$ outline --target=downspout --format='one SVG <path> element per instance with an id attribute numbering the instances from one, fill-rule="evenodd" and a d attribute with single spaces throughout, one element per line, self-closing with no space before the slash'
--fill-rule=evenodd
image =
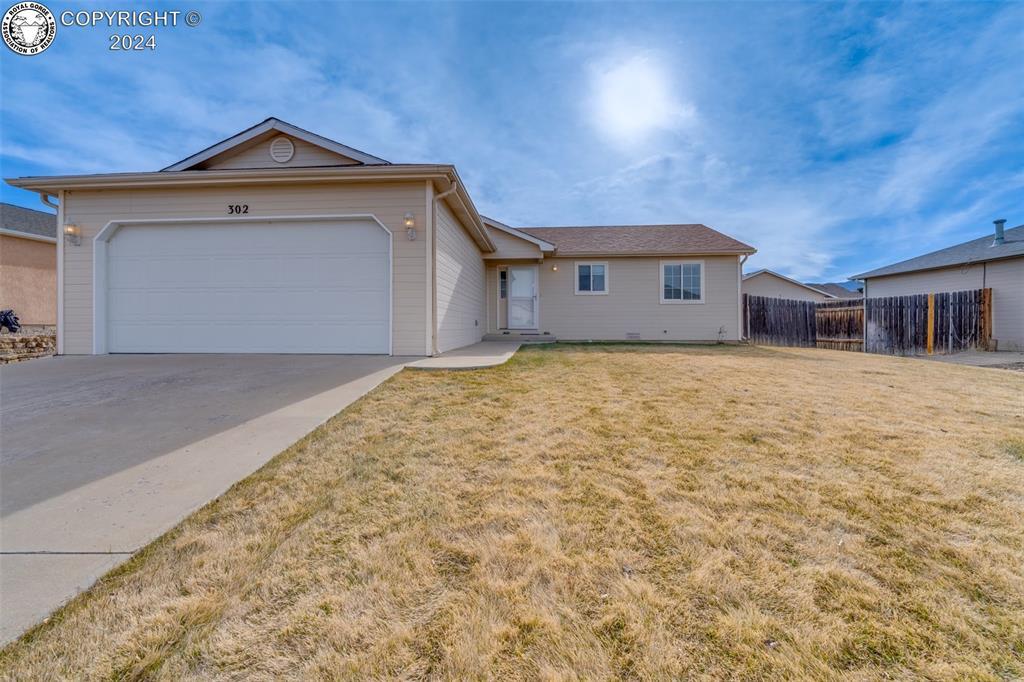
<path id="1" fill-rule="evenodd" d="M 743 266 L 748 259 L 750 254 L 744 254 L 739 258 L 738 277 L 738 327 L 737 336 L 739 341 L 743 341 L 745 337 L 744 332 L 745 327 L 743 323 L 744 321 L 744 312 L 742 288 L 742 274 Z"/>
<path id="2" fill-rule="evenodd" d="M 50 200 L 50 193 L 40 191 L 38 193 L 40 200 L 43 204 L 56 210 L 60 209 L 59 205 Z"/>
<path id="3" fill-rule="evenodd" d="M 438 325 L 437 306 L 437 269 L 436 265 L 437 245 L 437 229 L 438 225 L 437 212 L 438 203 L 458 190 L 458 184 L 454 179 L 449 178 L 451 184 L 449 188 L 443 192 L 434 196 L 432 207 L 432 225 L 435 232 L 431 241 L 431 252 L 430 256 L 432 264 L 431 273 L 431 306 L 432 310 L 431 335 L 431 353 L 434 357 L 439 354 L 437 340 Z"/>

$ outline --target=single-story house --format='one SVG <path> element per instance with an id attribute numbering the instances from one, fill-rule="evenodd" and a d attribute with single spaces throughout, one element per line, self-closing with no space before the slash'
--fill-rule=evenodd
<path id="1" fill-rule="evenodd" d="M 836 299 L 834 295 L 808 284 L 803 283 L 767 269 L 760 269 L 744 275 L 742 283 L 742 293 L 755 296 L 795 300 L 821 302 Z"/>
<path id="2" fill-rule="evenodd" d="M 58 353 L 72 354 L 152 352 L 262 352 L 430 355 L 475 343 L 488 334 L 548 334 L 559 339 L 733 341 L 740 339 L 742 262 L 756 249 L 701 224 L 517 229 L 480 215 L 453 165 L 393 163 L 272 118 L 156 172 L 18 178 L 6 180 L 59 205 L 58 223 L 64 236 L 58 243 Z"/>
<path id="3" fill-rule="evenodd" d="M 57 260 L 57 215 L 0 202 L 0 310 L 13 309 L 24 327 L 51 327 L 57 323 Z"/>
<path id="4" fill-rule="evenodd" d="M 862 286 L 855 289 L 850 289 L 840 283 L 833 282 L 831 283 L 807 283 L 808 286 L 831 295 L 837 299 L 863 299 L 863 293 Z"/>
<path id="5" fill-rule="evenodd" d="M 850 279 L 864 280 L 865 297 L 881 297 L 947 292 L 992 288 L 992 339 L 998 350 L 1024 351 L 1024 225 L 1005 229 L 1005 220 L 996 220 L 994 233 L 960 244 L 856 275 Z"/>

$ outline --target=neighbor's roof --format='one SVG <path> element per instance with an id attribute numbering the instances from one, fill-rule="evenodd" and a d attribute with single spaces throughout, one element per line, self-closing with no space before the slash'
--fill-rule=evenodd
<path id="1" fill-rule="evenodd" d="M 696 254 L 753 254 L 757 249 L 699 223 L 667 225 L 581 226 L 557 227 L 533 227 L 516 229 L 555 245 L 558 256 L 608 255 L 673 255 Z"/>
<path id="2" fill-rule="evenodd" d="M 846 299 L 863 298 L 863 293 L 859 291 L 849 289 L 839 283 L 808 283 L 805 285 L 829 294 L 837 298 Z"/>
<path id="3" fill-rule="evenodd" d="M 40 237 L 55 239 L 57 219 L 55 214 L 29 209 L 6 203 L 0 203 L 0 228 L 6 231 L 23 233 Z"/>
<path id="4" fill-rule="evenodd" d="M 1005 242 L 1000 245 L 993 245 L 994 234 L 990 233 L 986 236 L 870 271 L 852 276 L 851 279 L 864 279 L 971 263 L 988 261 L 1019 256 L 1024 256 L 1024 225 L 1004 229 Z"/>
<path id="5" fill-rule="evenodd" d="M 806 284 L 767 269 L 759 269 L 743 276 L 743 280 L 747 280 L 758 276 L 766 274 L 826 296 L 832 298 L 836 297 L 832 294 L 812 285 Z"/>

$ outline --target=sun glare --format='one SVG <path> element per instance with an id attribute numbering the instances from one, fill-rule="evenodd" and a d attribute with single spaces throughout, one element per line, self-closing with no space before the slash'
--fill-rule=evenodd
<path id="1" fill-rule="evenodd" d="M 596 125 L 601 132 L 617 141 L 624 143 L 634 143 L 656 131 L 677 129 L 691 121 L 694 116 L 693 108 L 679 101 L 673 91 L 671 79 L 663 68 L 650 56 L 640 55 L 595 66 L 592 76 L 593 110 Z"/>

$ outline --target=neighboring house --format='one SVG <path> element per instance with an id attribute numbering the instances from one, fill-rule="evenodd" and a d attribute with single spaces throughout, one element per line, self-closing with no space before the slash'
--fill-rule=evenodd
<path id="1" fill-rule="evenodd" d="M 998 220 L 993 234 L 884 267 L 856 275 L 850 279 L 864 280 L 865 297 L 882 297 L 915 294 L 948 292 L 992 288 L 992 338 L 999 350 L 1024 350 L 1024 225 L 1004 230 L 1005 220 Z"/>
<path id="2" fill-rule="evenodd" d="M 58 256 L 64 275 L 60 294 L 58 340 L 60 353 L 155 352 L 264 352 L 428 355 L 472 344 L 490 331 L 547 332 L 564 339 L 735 341 L 740 336 L 741 264 L 755 249 L 702 225 L 516 229 L 481 217 L 453 165 L 394 164 L 272 118 L 157 172 L 8 179 L 10 184 L 59 200 L 62 238 Z"/>
<path id="3" fill-rule="evenodd" d="M 863 299 L 863 294 L 862 287 L 858 287 L 856 290 L 852 290 L 840 283 L 808 283 L 806 285 L 829 294 L 838 299 Z"/>
<path id="4" fill-rule="evenodd" d="M 836 298 L 833 294 L 784 276 L 771 270 L 763 269 L 749 273 L 743 276 L 742 293 L 757 296 L 795 300 L 822 302 Z"/>
<path id="5" fill-rule="evenodd" d="M 24 326 L 51 326 L 57 323 L 56 232 L 57 217 L 53 214 L 4 203 L 0 203 L 0 309 L 13 309 Z"/>

